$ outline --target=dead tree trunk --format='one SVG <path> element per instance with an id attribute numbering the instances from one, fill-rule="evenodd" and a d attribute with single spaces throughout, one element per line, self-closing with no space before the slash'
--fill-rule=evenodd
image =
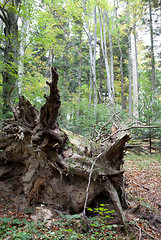
<path id="1" fill-rule="evenodd" d="M 45 96 L 46 102 L 42 107 L 40 113 L 21 95 L 18 106 L 14 111 L 14 118 L 3 122 L 0 135 L 0 189 L 2 192 L 5 183 L 15 195 L 12 201 L 18 201 L 18 199 L 23 198 L 24 203 L 30 205 L 43 204 L 60 211 L 67 211 L 71 213 L 79 213 L 83 211 L 85 202 L 87 185 L 89 185 L 88 193 L 87 206 L 97 201 L 101 203 L 103 197 L 108 202 L 114 202 L 114 207 L 121 215 L 121 220 L 124 219 L 122 208 L 127 208 L 127 203 L 124 186 L 123 167 L 123 161 L 124 145 L 129 139 L 129 134 L 123 131 L 118 133 L 102 144 L 91 142 L 83 136 L 79 136 L 67 130 L 60 129 L 57 122 L 58 110 L 61 104 L 60 99 L 59 92 L 57 88 L 58 75 L 56 70 L 52 69 L 52 82 L 48 84 L 50 88 L 50 96 Z M 93 171 L 91 172 L 91 167 L 94 161 Z M 89 184 L 89 174 L 91 173 L 90 185 Z"/>

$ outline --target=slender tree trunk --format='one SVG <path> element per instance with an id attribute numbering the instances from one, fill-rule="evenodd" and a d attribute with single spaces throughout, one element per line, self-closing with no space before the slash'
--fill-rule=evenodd
<path id="1" fill-rule="evenodd" d="M 51 47 L 48 52 L 49 52 L 48 59 L 48 67 L 46 75 L 46 77 L 50 79 L 51 77 L 51 69 L 53 65 L 53 50 Z"/>
<path id="2" fill-rule="evenodd" d="M 110 54 L 110 67 L 111 79 L 111 83 L 112 97 L 114 100 L 114 94 L 115 96 L 114 91 L 114 69 L 113 54 L 113 48 L 112 39 L 112 35 L 110 31 L 109 19 L 108 14 L 108 10 L 106 13 L 106 19 L 108 31 L 109 36 L 109 40 Z"/>
<path id="3" fill-rule="evenodd" d="M 128 31 L 128 64 L 129 80 L 129 109 L 128 113 L 129 111 L 129 116 L 132 117 L 132 68 L 131 70 L 132 66 L 131 53 L 131 37 L 130 33 L 131 35 L 130 30 L 130 20 L 129 5 L 129 1 L 127 0 L 127 7 L 126 5 L 127 11 L 127 15 Z"/>
<path id="4" fill-rule="evenodd" d="M 134 33 L 131 33 L 131 45 L 132 61 L 133 77 L 133 115 L 136 119 L 137 118 L 139 117 L 138 104 L 138 81 L 137 66 L 136 51 L 137 51 L 135 41 L 136 35 L 135 37 Z"/>
<path id="5" fill-rule="evenodd" d="M 94 46 L 92 46 L 92 39 L 91 32 L 89 27 L 89 23 L 87 22 L 86 24 L 87 30 L 86 34 L 87 33 L 89 49 L 90 67 L 90 85 L 89 102 L 89 107 L 91 103 L 91 101 L 92 95 L 91 97 L 92 91 L 92 86 L 93 88 L 93 100 L 95 112 L 95 116 L 96 115 L 97 105 L 98 100 L 97 97 L 97 90 L 96 73 L 96 52 L 97 34 L 97 25 L 96 10 L 96 6 L 94 9 Z M 84 1 L 84 12 L 87 17 L 86 6 L 86 1 Z"/>
<path id="6" fill-rule="evenodd" d="M 100 75 L 99 90 L 99 94 L 100 98 L 99 99 L 99 103 L 101 103 L 102 96 L 103 90 L 102 84 L 103 78 L 103 56 L 101 46 L 100 48 Z"/>
<path id="7" fill-rule="evenodd" d="M 152 74 L 152 78 L 153 90 L 155 90 L 155 63 L 154 48 L 154 38 L 153 29 L 152 14 L 151 4 L 151 0 L 149 0 L 149 15 L 150 19 L 149 20 L 150 32 L 151 48 L 151 60 Z"/>
<path id="8" fill-rule="evenodd" d="M 18 84 L 17 82 L 19 94 L 21 95 L 22 89 L 22 83 L 24 71 L 24 60 L 26 44 L 26 38 L 28 30 L 28 27 L 29 23 L 27 19 L 27 15 L 26 17 L 22 19 L 22 25 L 21 34 L 20 39 L 21 37 L 20 45 L 19 54 L 18 71 Z"/>
<path id="9" fill-rule="evenodd" d="M 118 40 L 118 45 L 120 53 L 120 65 L 121 79 L 121 98 L 122 102 L 121 100 L 122 104 L 122 109 L 126 109 L 125 99 L 124 90 L 124 81 L 123 66 L 123 62 L 122 64 L 123 60 L 123 55 L 120 43 L 119 37 L 118 35 L 118 39 L 117 42 Z"/>
<path id="10" fill-rule="evenodd" d="M 130 32 L 128 29 L 128 63 L 129 79 L 129 116 L 132 116 L 132 78 L 131 63 L 131 41 L 130 36 Z"/>
<path id="11" fill-rule="evenodd" d="M 124 88 L 124 80 L 123 65 L 123 55 L 120 42 L 119 35 L 120 34 L 119 31 L 118 24 L 116 24 L 116 26 L 118 30 L 118 39 L 117 37 L 118 46 L 120 54 L 120 65 L 121 81 L 121 95 L 122 109 L 125 109 L 126 107 L 125 101 Z M 117 7 L 115 7 L 116 11 L 116 20 L 118 20 L 117 10 L 118 8 L 118 0 L 117 1 Z"/>
<path id="12" fill-rule="evenodd" d="M 97 35 L 97 23 L 96 12 L 96 8 L 95 6 L 94 13 L 94 50 L 92 64 L 92 68 L 93 82 L 93 86 L 94 102 L 95 113 L 96 115 L 97 105 L 97 89 L 96 74 L 96 51 Z"/>
<path id="13" fill-rule="evenodd" d="M 82 63 L 81 58 L 79 62 L 78 77 L 78 104 L 77 113 L 77 117 L 79 117 L 80 113 L 79 107 L 81 94 L 81 73 Z"/>
<path id="14" fill-rule="evenodd" d="M 92 90 L 93 86 L 92 81 L 92 73 L 91 68 L 90 66 L 89 77 L 89 103 L 88 107 L 92 106 L 91 105 L 92 97 Z"/>
<path id="15" fill-rule="evenodd" d="M 105 17 L 104 15 L 99 8 L 100 27 L 100 31 L 101 45 L 103 56 L 105 62 L 106 74 L 106 81 L 108 96 L 110 102 L 113 106 L 113 101 L 111 88 L 111 84 L 110 73 L 108 61 L 107 54 L 107 49 L 106 38 L 106 34 Z M 102 27 L 102 19 L 103 18 L 103 30 Z M 101 12 L 102 14 L 102 18 L 101 19 Z"/>

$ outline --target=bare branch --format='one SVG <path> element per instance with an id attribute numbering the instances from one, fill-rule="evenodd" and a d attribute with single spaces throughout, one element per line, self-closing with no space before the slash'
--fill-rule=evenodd
<path id="1" fill-rule="evenodd" d="M 103 137 L 101 134 L 101 132 L 110 122 L 115 116 L 119 114 L 122 110 L 121 111 L 114 113 L 110 118 L 108 122 L 103 125 L 100 129 L 98 133 L 98 136 L 95 141 L 97 142 L 98 141 Z"/>
<path id="2" fill-rule="evenodd" d="M 86 214 L 86 210 L 88 199 L 89 189 L 91 181 L 92 174 L 94 166 L 95 165 L 97 160 L 98 160 L 102 153 L 102 152 L 96 157 L 95 157 L 91 167 L 88 180 L 88 184 L 86 190 L 85 200 L 83 212 L 83 216 L 87 215 Z"/>
<path id="3" fill-rule="evenodd" d="M 104 139 L 102 142 L 102 143 L 108 140 L 117 133 L 123 131 L 131 130 L 131 129 L 146 128 L 161 128 L 161 126 L 130 126 L 132 127 L 122 128 L 124 129 L 119 129 L 113 133 L 109 136 L 107 137 L 109 138 Z"/>

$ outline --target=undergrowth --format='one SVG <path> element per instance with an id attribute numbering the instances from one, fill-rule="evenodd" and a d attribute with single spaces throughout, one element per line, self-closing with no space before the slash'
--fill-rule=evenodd
<path id="1" fill-rule="evenodd" d="M 92 239 L 90 240 L 99 239 L 126 239 L 126 236 L 122 237 L 117 235 L 117 230 L 119 227 L 117 224 L 111 225 L 108 224 L 108 218 L 113 218 L 109 215 L 115 211 L 109 211 L 106 206 L 103 204 L 98 208 L 93 209 L 89 208 L 87 210 L 98 214 L 98 216 L 86 218 L 83 218 L 79 215 L 61 215 L 58 221 L 54 220 L 52 225 L 49 229 L 47 226 L 47 222 L 35 224 L 34 222 L 24 219 L 15 219 L 11 217 L 6 217 L 0 218 L 0 239 L 3 240 L 7 239 L 12 240 L 41 239 L 39 240 L 48 239 L 64 239 L 68 240 L 87 239 Z"/>

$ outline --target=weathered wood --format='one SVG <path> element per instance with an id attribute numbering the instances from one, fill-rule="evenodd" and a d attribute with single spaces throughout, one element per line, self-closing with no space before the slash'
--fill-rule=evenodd
<path id="1" fill-rule="evenodd" d="M 50 92 L 49 96 L 45 96 L 46 102 L 39 113 L 22 95 L 19 100 L 19 104 L 16 109 L 16 117 L 9 121 L 3 122 L 2 131 L 0 137 L 0 150 L 1 148 L 0 157 L 1 163 L 0 180 L 3 181 L 12 176 L 12 182 L 13 186 L 17 186 L 15 192 L 19 193 L 21 188 L 21 198 L 22 194 L 26 200 L 26 204 L 33 205 L 41 203 L 51 206 L 55 209 L 62 211 L 67 211 L 71 213 L 78 213 L 82 212 L 86 202 L 87 207 L 103 195 L 107 197 L 107 202 L 111 199 L 114 204 L 113 207 L 117 210 L 121 220 L 126 228 L 126 222 L 121 208 L 128 208 L 123 181 L 123 159 L 125 143 L 129 140 L 129 134 L 125 131 L 118 132 L 102 144 L 95 143 L 82 136 L 73 133 L 67 130 L 60 129 L 57 121 L 58 111 L 61 103 L 59 92 L 57 88 L 58 75 L 56 69 L 52 69 L 52 82 L 46 84 L 50 87 Z M 15 182 L 18 176 L 19 182 Z M 17 167 L 21 170 L 16 172 Z"/>

